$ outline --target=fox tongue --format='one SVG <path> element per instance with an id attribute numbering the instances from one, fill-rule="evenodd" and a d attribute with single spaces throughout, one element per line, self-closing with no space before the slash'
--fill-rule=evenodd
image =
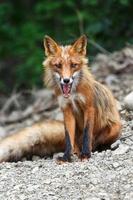
<path id="1" fill-rule="evenodd" d="M 63 85 L 63 92 L 67 97 L 69 95 L 70 91 L 70 86 L 68 85 Z"/>

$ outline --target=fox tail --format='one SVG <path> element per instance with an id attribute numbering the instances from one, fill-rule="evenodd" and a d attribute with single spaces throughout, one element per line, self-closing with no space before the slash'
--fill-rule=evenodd
<path id="1" fill-rule="evenodd" d="M 49 120 L 37 123 L 30 127 L 28 127 L 12 135 L 5 138 L 0 141 L 0 162 L 16 161 L 21 160 L 22 157 L 26 157 L 29 158 L 33 155 L 37 155 L 41 157 L 49 155 L 49 156 L 53 154 L 53 153 L 60 152 L 64 151 L 65 147 L 65 134 L 63 122 L 54 120 Z"/>

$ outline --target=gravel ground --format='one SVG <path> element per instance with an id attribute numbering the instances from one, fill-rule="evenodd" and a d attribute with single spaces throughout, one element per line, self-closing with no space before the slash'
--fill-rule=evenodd
<path id="1" fill-rule="evenodd" d="M 36 161 L 29 161 L 14 163 L 4 163 L 0 165 L 0 200 L 25 200 L 58 199 L 78 199 L 101 200 L 133 200 L 133 152 L 132 146 L 121 144 L 119 145 L 121 146 L 114 151 L 109 150 L 99 153 L 95 152 L 89 162 L 75 162 L 62 165 L 57 165 L 54 160 L 48 160 L 40 159 Z"/>
<path id="2" fill-rule="evenodd" d="M 121 74 L 110 77 L 110 75 L 107 77 L 108 79 L 103 78 L 112 90 L 114 94 L 120 102 L 121 107 L 120 110 L 123 126 L 122 134 L 120 138 L 117 142 L 112 145 L 112 149 L 100 152 L 94 152 L 89 162 L 81 162 L 75 158 L 73 162 L 62 165 L 56 165 L 55 158 L 57 155 L 54 154 L 54 159 L 41 159 L 38 157 L 33 156 L 32 161 L 20 161 L 16 163 L 0 163 L 0 200 L 43 200 L 47 199 L 51 200 L 56 199 L 70 199 L 75 200 L 79 199 L 92 200 L 133 200 L 133 111 L 129 111 L 123 107 L 123 101 L 125 96 L 133 90 L 133 82 L 132 73 L 125 73 Z M 110 80 L 112 80 L 113 77 L 113 81 L 110 85 Z M 98 73 L 99 81 L 101 77 Z"/>

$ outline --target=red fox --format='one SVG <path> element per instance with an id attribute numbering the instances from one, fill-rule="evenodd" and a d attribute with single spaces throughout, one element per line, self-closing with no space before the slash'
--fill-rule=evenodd
<path id="1" fill-rule="evenodd" d="M 64 117 L 64 122 L 54 121 L 47 121 L 36 124 L 29 128 L 23 130 L 18 133 L 8 137 L 1 141 L 0 146 L 0 162 L 5 161 L 13 161 L 21 159 L 22 156 L 33 155 L 38 155 L 42 156 L 46 155 L 50 155 L 56 152 L 64 151 L 64 156 L 56 158 L 58 163 L 69 162 L 73 153 L 76 153 L 81 160 L 88 159 L 91 157 L 91 152 L 100 148 L 105 148 L 109 146 L 119 137 L 121 126 L 120 118 L 116 106 L 116 102 L 111 92 L 104 86 L 95 80 L 88 68 L 88 61 L 86 57 L 87 37 L 83 35 L 71 45 L 67 46 L 59 46 L 54 40 L 48 36 L 45 36 L 44 43 L 46 58 L 43 64 L 45 67 L 45 75 L 44 79 L 46 85 L 54 90 Z"/>

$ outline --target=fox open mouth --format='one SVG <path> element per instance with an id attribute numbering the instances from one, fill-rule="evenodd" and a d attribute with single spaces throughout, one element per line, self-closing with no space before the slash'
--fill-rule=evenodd
<path id="1" fill-rule="evenodd" d="M 63 94 L 64 97 L 67 98 L 69 97 L 71 92 L 72 84 L 61 84 L 61 86 Z"/>

